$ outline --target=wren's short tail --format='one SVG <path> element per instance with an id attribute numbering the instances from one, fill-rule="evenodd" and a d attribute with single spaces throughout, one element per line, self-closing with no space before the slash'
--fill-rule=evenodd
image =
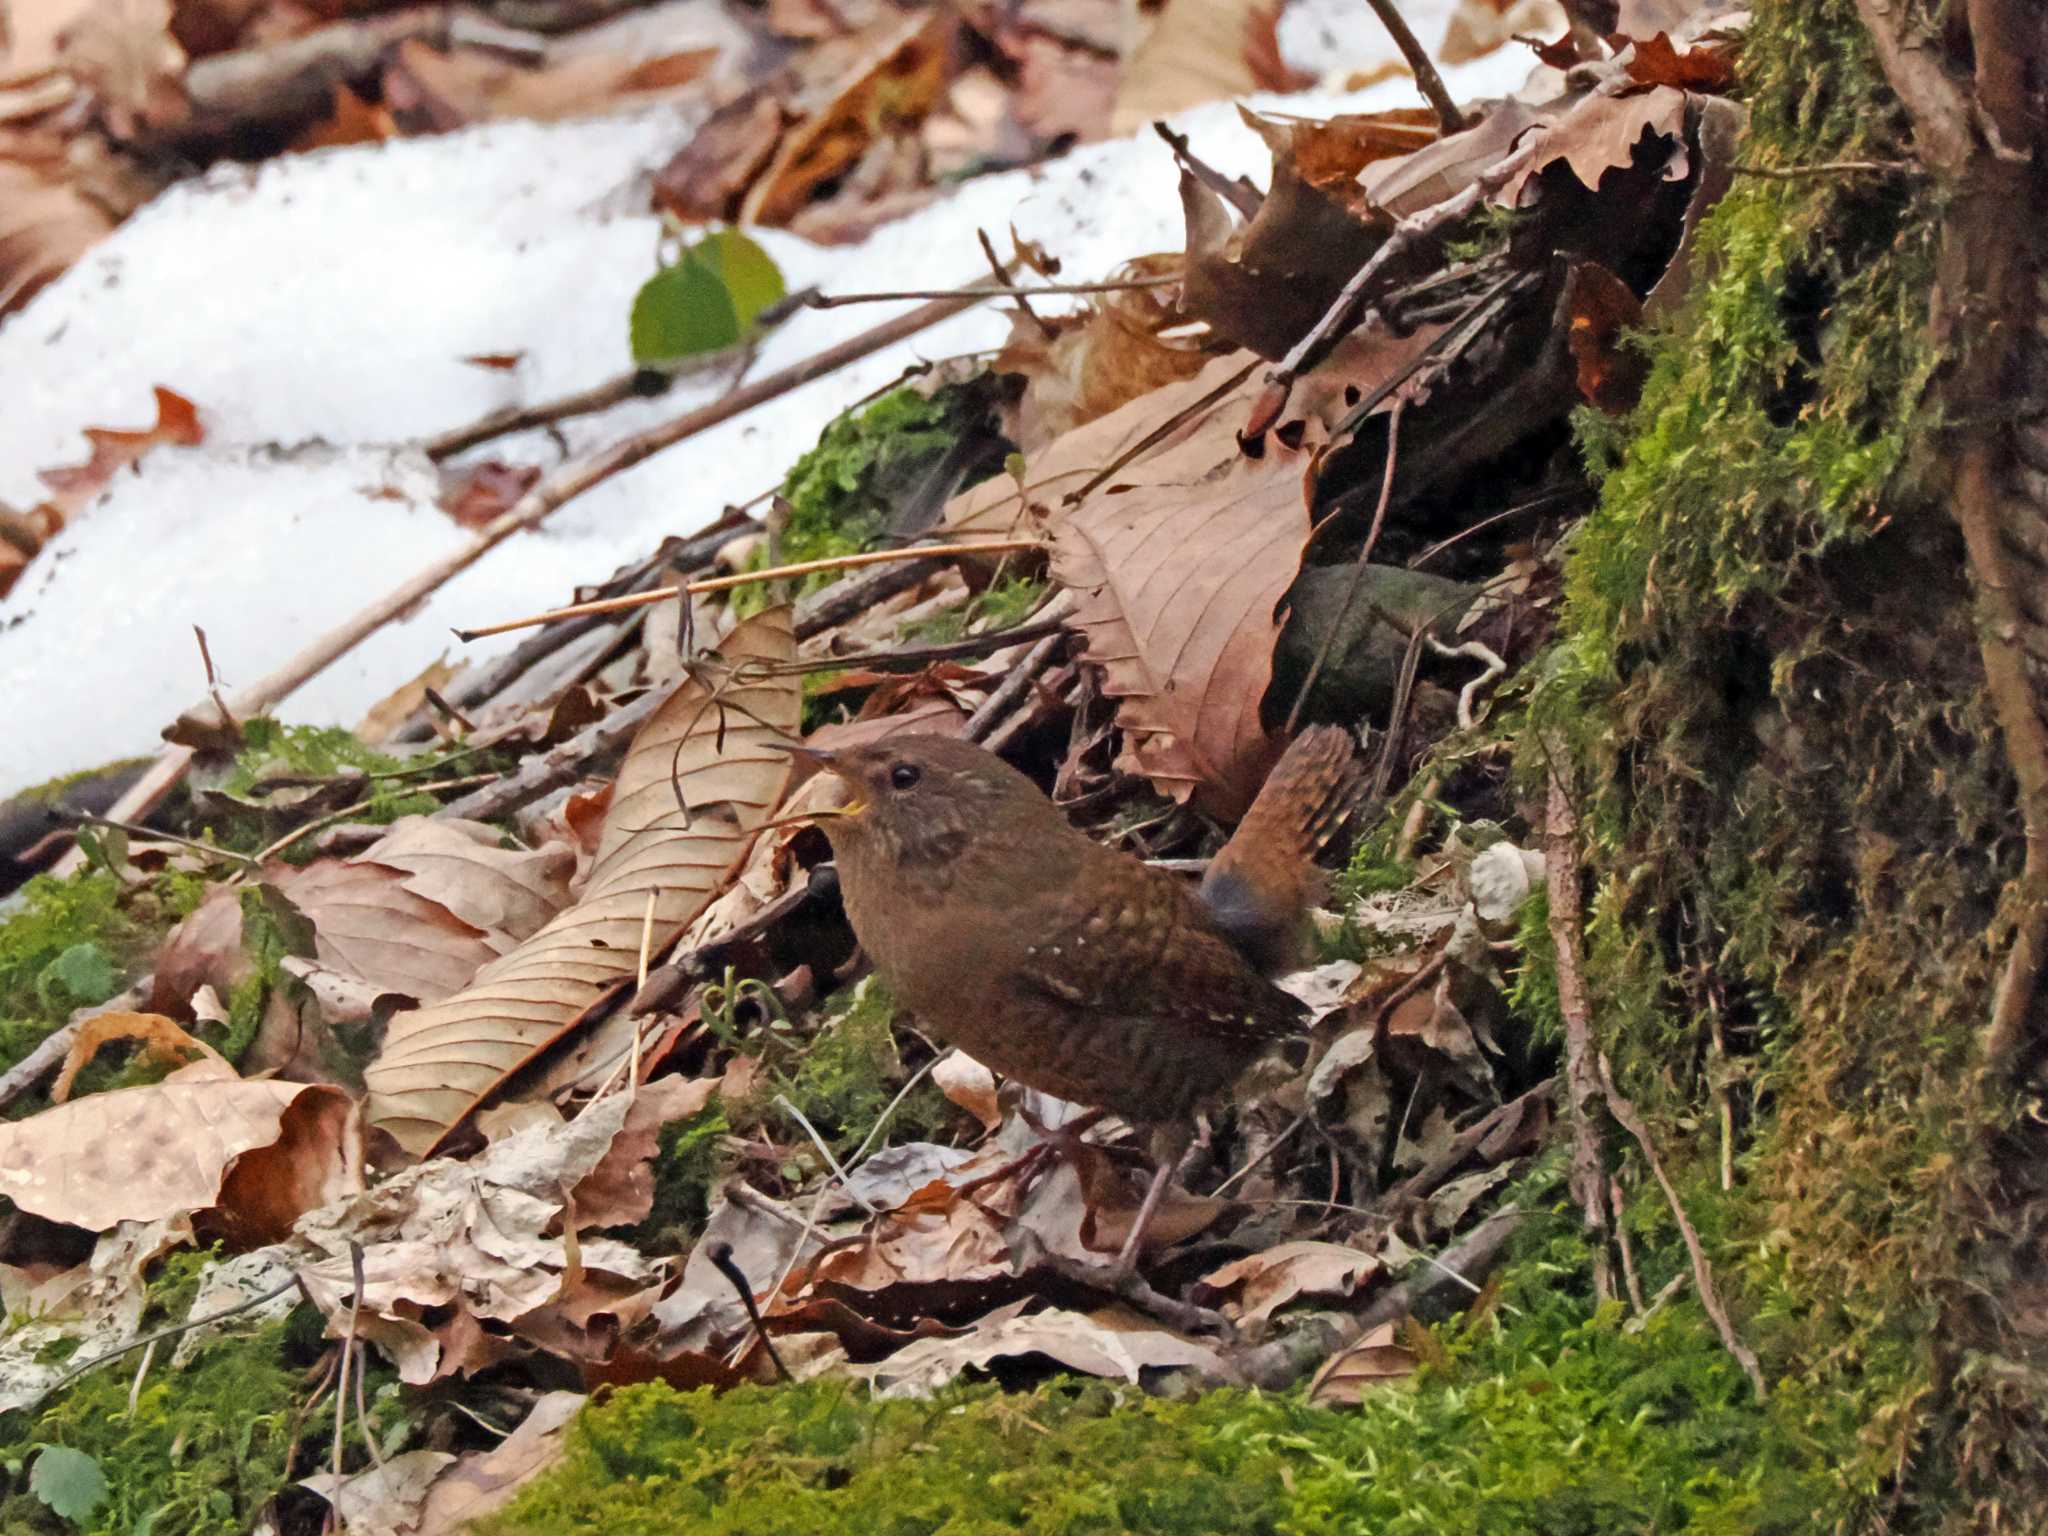
<path id="1" fill-rule="evenodd" d="M 1266 975 L 1291 970 L 1300 958 L 1308 910 L 1322 896 L 1325 882 L 1315 861 L 1363 799 L 1364 780 L 1349 733 L 1335 726 L 1316 726 L 1297 735 L 1269 776 L 1235 832 L 1211 863 L 1198 891 L 1221 931 Z"/>

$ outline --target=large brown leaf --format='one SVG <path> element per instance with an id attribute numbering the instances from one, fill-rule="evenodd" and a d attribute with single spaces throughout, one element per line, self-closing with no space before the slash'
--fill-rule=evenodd
<path id="1" fill-rule="evenodd" d="M 1226 425 L 1214 424 L 1148 464 L 1143 485 L 1108 487 L 1052 529 L 1052 574 L 1076 594 L 1075 622 L 1085 635 L 1087 657 L 1102 669 L 1104 693 L 1118 700 L 1128 766 L 1180 801 L 1199 795 L 1205 809 L 1229 819 L 1248 806 L 1276 752 L 1259 716 L 1281 623 L 1277 610 L 1297 574 L 1309 532 L 1314 448 L 1322 440 L 1319 424 L 1309 420 L 1296 448 L 1270 436 L 1258 457 L 1242 455 Z"/>
<path id="2" fill-rule="evenodd" d="M 560 1035 L 610 986 L 633 974 L 650 892 L 654 894 L 654 934 L 659 941 L 688 923 L 716 892 L 777 799 L 789 767 L 776 742 L 795 738 L 801 704 L 795 676 L 764 676 L 763 664 L 793 659 L 794 640 L 788 608 L 776 608 L 744 622 L 644 725 L 621 768 L 584 898 L 510 953 L 484 967 L 461 994 L 393 1019 L 382 1055 L 365 1073 L 370 1117 L 413 1153 L 424 1152 L 502 1078 Z"/>
<path id="3" fill-rule="evenodd" d="M 150 1221 L 219 1207 L 240 1232 L 280 1238 L 299 1214 L 346 1190 L 342 1141 L 351 1106 L 340 1091 L 317 1085 L 241 1080 L 217 1063 L 202 1062 L 156 1084 L 89 1095 L 0 1128 L 0 1192 L 22 1211 L 93 1230 L 105 1230 L 122 1221 Z"/>

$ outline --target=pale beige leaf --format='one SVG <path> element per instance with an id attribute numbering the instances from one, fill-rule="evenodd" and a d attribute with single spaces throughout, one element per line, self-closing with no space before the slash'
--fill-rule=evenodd
<path id="1" fill-rule="evenodd" d="M 1661 175 L 1667 181 L 1683 180 L 1691 169 L 1684 136 L 1687 92 L 1661 85 L 1626 95 L 1589 94 L 1561 117 L 1535 131 L 1544 137 L 1529 164 L 1500 189 L 1493 201 L 1510 208 L 1524 206 L 1532 177 L 1562 160 L 1581 184 L 1596 192 L 1606 171 L 1631 166 L 1636 147 L 1646 133 L 1664 139 L 1670 147 Z"/>
<path id="2" fill-rule="evenodd" d="M 251 1082 L 208 1076 L 177 1077 L 152 1085 L 100 1093 L 52 1108 L 20 1122 L 0 1125 L 0 1193 L 24 1211 L 101 1232 L 123 1220 L 146 1221 L 207 1209 L 221 1203 L 222 1186 L 239 1160 L 292 1134 L 286 1122 L 295 1104 L 319 1119 L 336 1104 L 346 1112 L 346 1096 L 328 1087 L 272 1081 Z"/>
<path id="3" fill-rule="evenodd" d="M 180 83 L 187 55 L 170 34 L 171 0 L 94 0 L 65 32 L 60 59 L 66 68 L 90 85 L 100 100 L 103 116 L 116 138 L 129 138 L 145 127 L 168 125 L 184 115 L 184 99 Z"/>
<path id="4" fill-rule="evenodd" d="M 1234 433 L 1210 430 L 1148 463 L 1142 486 L 1108 487 L 1052 530 L 1052 572 L 1076 596 L 1075 622 L 1085 636 L 1087 659 L 1102 669 L 1104 693 L 1115 699 L 1126 740 L 1124 766 L 1147 776 L 1159 790 L 1182 802 L 1196 796 L 1210 813 L 1233 818 L 1248 806 L 1277 752 L 1259 716 L 1282 623 L 1277 611 L 1299 570 L 1308 535 L 1313 450 L 1322 434 L 1312 430 L 1295 449 L 1269 436 L 1258 459 L 1239 454 Z"/>
<path id="5" fill-rule="evenodd" d="M 1280 1307 L 1302 1295 L 1348 1297 L 1380 1270 L 1377 1257 L 1337 1244 L 1305 1241 L 1284 1243 L 1229 1263 L 1198 1282 L 1197 1294 L 1210 1305 L 1219 1302 L 1227 1315 L 1238 1321 L 1263 1322 Z"/>
<path id="6" fill-rule="evenodd" d="M 327 858 L 275 877 L 275 884 L 313 925 L 318 959 L 331 968 L 379 989 L 430 1002 L 447 997 L 468 983 L 498 952 L 485 934 L 435 902 L 407 890 L 399 870 Z"/>
<path id="7" fill-rule="evenodd" d="M 1167 0 L 1148 33 L 1128 55 L 1112 115 L 1111 133 L 1118 136 L 1136 132 L 1152 121 L 1210 101 L 1246 94 L 1260 87 L 1247 47 L 1266 0 Z"/>
<path id="8" fill-rule="evenodd" d="M 61 167 L 35 166 L 16 159 L 0 159 L 0 316 L 24 302 L 41 287 L 58 276 L 112 229 L 113 219 L 66 180 Z"/>
<path id="9" fill-rule="evenodd" d="M 934 1066 L 931 1075 L 933 1081 L 947 1098 L 979 1120 L 986 1131 L 993 1132 L 1001 1125 L 1002 1113 L 998 1103 L 995 1079 L 989 1068 L 964 1052 L 956 1049 L 948 1051 Z"/>
<path id="10" fill-rule="evenodd" d="M 499 830 L 478 822 L 412 816 L 395 821 L 384 837 L 348 862 L 383 865 L 405 872 L 404 888 L 447 909 L 453 916 L 495 938 L 498 934 L 515 943 L 529 937 L 569 903 L 568 879 L 574 868 L 574 851 L 565 844 L 554 844 L 535 850 L 502 847 Z"/>
<path id="11" fill-rule="evenodd" d="M 422 1508 L 415 1536 L 451 1536 L 507 1503 L 520 1487 L 558 1460 L 564 1449 L 564 1432 L 585 1400 L 582 1393 L 554 1391 L 542 1395 L 511 1435 L 489 1450 L 467 1452 L 433 1484 Z"/>
<path id="12" fill-rule="evenodd" d="M 339 1477 L 330 1471 L 303 1479 L 301 1484 L 330 1503 L 336 1517 L 336 1528 L 360 1536 L 408 1536 L 417 1529 L 419 1516 L 430 1489 L 445 1468 L 456 1460 L 454 1453 L 416 1449 L 386 1458 L 355 1474 Z"/>
<path id="13" fill-rule="evenodd" d="M 636 967 L 649 891 L 655 894 L 654 934 L 658 942 L 688 923 L 719 889 L 778 798 L 790 766 L 778 744 L 793 738 L 799 726 L 800 697 L 795 676 L 765 676 L 763 665 L 794 658 L 794 639 L 787 607 L 760 614 L 735 629 L 697 676 L 685 681 L 642 728 L 621 768 L 584 898 L 510 953 L 484 967 L 458 996 L 393 1019 L 382 1055 L 365 1073 L 371 1117 L 412 1153 L 424 1152 L 492 1086 L 571 1025 L 608 987 L 630 976 Z"/>
<path id="14" fill-rule="evenodd" d="M 970 1368 L 982 1368 L 999 1359 L 1036 1355 L 1075 1371 L 1138 1384 L 1145 1369 L 1192 1368 L 1213 1379 L 1228 1379 L 1235 1373 L 1211 1346 L 1152 1326 L 1117 1308 L 1090 1315 L 1057 1309 L 1016 1317 L 1007 1307 L 962 1337 L 917 1339 L 868 1372 L 878 1397 L 925 1397 Z"/>
<path id="15" fill-rule="evenodd" d="M 1367 1390 L 1411 1377 L 1418 1362 L 1414 1351 L 1394 1342 L 1395 1324 L 1385 1322 L 1327 1360 L 1311 1381 L 1308 1400 L 1322 1407 L 1357 1405 Z"/>

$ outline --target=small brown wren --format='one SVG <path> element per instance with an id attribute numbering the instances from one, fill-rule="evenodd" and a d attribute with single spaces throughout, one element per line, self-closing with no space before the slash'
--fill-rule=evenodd
<path id="1" fill-rule="evenodd" d="M 1319 883 L 1312 855 L 1343 820 L 1358 783 L 1348 736 L 1335 727 L 1318 727 L 1295 740 L 1198 889 L 1074 829 L 1031 779 L 981 747 L 945 736 L 907 735 L 835 753 L 795 750 L 840 779 L 839 800 L 815 817 L 834 850 L 847 915 L 857 937 L 899 1003 L 925 1025 L 995 1070 L 1053 1095 L 1110 1110 L 1151 1131 L 1159 1166 L 1117 1264 L 1127 1275 L 1201 1107 L 1220 1097 L 1273 1042 L 1300 1027 L 1301 1005 L 1266 978 L 1290 963 Z"/>

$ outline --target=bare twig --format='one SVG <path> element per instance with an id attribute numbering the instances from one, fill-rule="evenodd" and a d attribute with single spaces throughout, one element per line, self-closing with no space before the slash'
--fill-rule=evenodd
<path id="1" fill-rule="evenodd" d="M 793 1383 L 795 1379 L 780 1356 L 766 1330 L 749 1281 L 735 1259 L 730 1243 L 718 1242 L 707 1251 L 707 1256 L 712 1264 L 732 1286 L 740 1299 L 757 1337 L 784 1383 Z"/>
<path id="2" fill-rule="evenodd" d="M 1614 1220 L 1614 1229 L 1624 1282 L 1635 1314 L 1640 1317 L 1647 1312 L 1633 1258 L 1632 1245 L 1628 1236 L 1625 1214 L 1625 1194 L 1619 1178 L 1610 1178 L 1608 1186 L 1610 1207 Z"/>
<path id="3" fill-rule="evenodd" d="M 1027 693 L 1035 680 L 1050 664 L 1066 633 L 1062 629 L 1039 641 L 1020 662 L 1013 666 L 1003 680 L 982 702 L 968 719 L 963 729 L 964 739 L 980 742 L 991 732 L 1006 712 Z"/>
<path id="4" fill-rule="evenodd" d="M 1447 645 L 1425 630 L 1425 642 L 1435 654 L 1448 658 L 1464 657 L 1481 661 L 1484 669 L 1460 690 L 1457 707 L 1457 718 L 1460 729 L 1471 730 L 1475 724 L 1473 701 L 1478 691 L 1503 675 L 1507 669 L 1505 661 L 1489 647 L 1476 640 L 1468 641 L 1456 646 Z"/>
<path id="5" fill-rule="evenodd" d="M 465 545 L 436 561 L 236 695 L 230 702 L 237 719 L 267 710 L 388 623 L 415 607 L 434 591 L 515 534 L 532 529 L 574 498 L 665 450 L 972 307 L 982 295 L 948 297 L 916 308 L 651 429 L 624 437 L 586 459 L 547 476 Z M 107 813 L 121 819 L 138 820 L 181 780 L 195 753 L 188 747 L 164 749 L 150 769 Z M 75 851 L 57 866 L 59 875 L 74 872 L 79 866 Z"/>
<path id="6" fill-rule="evenodd" d="M 1023 286 L 986 284 L 953 289 L 880 291 L 837 295 L 812 294 L 805 299 L 805 307 L 823 309 L 868 303 L 918 299 L 935 300 L 949 299 L 976 302 L 988 298 L 1026 299 L 1039 296 L 1078 295 L 1118 292 L 1175 285 L 1184 280 L 1179 274 L 1172 274 L 1084 283 Z"/>
<path id="7" fill-rule="evenodd" d="M 1632 1103 L 1619 1092 L 1604 1052 L 1598 1056 L 1598 1072 L 1610 1113 L 1637 1142 L 1667 1199 L 1690 1256 L 1694 1281 L 1703 1305 L 1728 1350 L 1749 1377 L 1759 1402 L 1767 1398 L 1768 1390 L 1755 1355 L 1737 1335 L 1716 1290 L 1711 1269 L 1695 1229 L 1685 1211 L 1677 1191 L 1665 1171 L 1644 1123 Z"/>
<path id="8" fill-rule="evenodd" d="M 817 559 L 594 600 L 491 625 L 453 631 L 463 642 L 578 617 L 618 612 L 658 604 L 685 594 L 703 594 L 792 577 L 867 566 L 972 555 L 1043 549 L 1041 542 L 1032 539 L 997 539 L 934 545 L 917 545 Z"/>
<path id="9" fill-rule="evenodd" d="M 189 1319 L 140 1336 L 78 1365 L 57 1380 L 49 1389 L 52 1396 L 96 1368 L 133 1351 L 170 1337 L 225 1320 L 263 1305 L 298 1285 L 298 1278 L 295 1274 L 268 1290 L 203 1318 Z"/>
<path id="10" fill-rule="evenodd" d="M 437 463 L 491 439 L 604 411 L 631 398 L 652 398 L 666 392 L 673 384 L 675 376 L 656 370 L 632 370 L 593 386 L 545 401 L 506 407 L 489 413 L 468 424 L 428 438 L 422 446 L 428 457 Z"/>
<path id="11" fill-rule="evenodd" d="M 1566 1106 L 1573 1139 L 1569 1183 L 1592 1243 L 1596 1297 L 1603 1302 L 1615 1297 L 1609 1245 L 1611 1222 L 1606 1196 L 1606 1157 L 1592 1110 L 1599 1088 L 1591 1036 L 1590 1002 L 1582 970 L 1580 868 L 1576 843 L 1577 819 L 1562 777 L 1561 744 L 1553 743 L 1544 843 L 1549 904 L 1549 929 L 1554 949 L 1560 1007 L 1566 1039 Z"/>
<path id="12" fill-rule="evenodd" d="M 1866 174 L 1925 176 L 1924 168 L 1907 161 L 1863 161 L 1847 160 L 1782 167 L 1768 167 L 1750 164 L 1737 163 L 1728 167 L 1734 174 L 1769 179 L 1791 180 L 1810 176 Z"/>
<path id="13" fill-rule="evenodd" d="M 1459 132 L 1466 126 L 1463 116 L 1452 100 L 1426 49 L 1422 46 L 1392 0 L 1368 0 L 1368 4 L 1385 27 L 1411 69 L 1419 89 L 1438 117 L 1441 133 L 1446 136 Z"/>

